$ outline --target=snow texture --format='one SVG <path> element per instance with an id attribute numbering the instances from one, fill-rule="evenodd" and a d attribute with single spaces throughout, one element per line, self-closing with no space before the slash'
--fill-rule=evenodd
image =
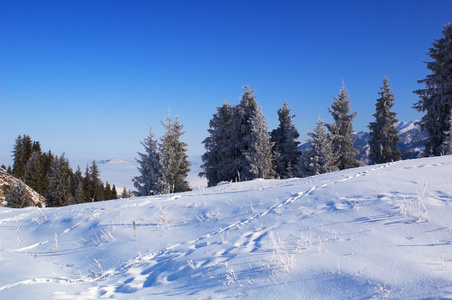
<path id="1" fill-rule="evenodd" d="M 242 297 L 248 299 L 368 299 L 372 298 L 421 299 L 452 298 L 452 184 L 450 178 L 452 156 L 403 161 L 345 170 L 302 179 L 264 180 L 225 184 L 193 192 L 82 204 L 64 207 L 15 209 L 0 207 L 0 299 L 95 299 L 100 298 L 139 299 L 214 299 Z"/>

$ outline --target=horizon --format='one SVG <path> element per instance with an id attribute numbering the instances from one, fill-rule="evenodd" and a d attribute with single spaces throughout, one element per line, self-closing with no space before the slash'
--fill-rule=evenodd
<path id="1" fill-rule="evenodd" d="M 219 3 L 171 1 L 165 3 L 106 1 L 25 2 L 1 0 L 0 5 L 0 39 L 2 45 L 0 59 L 0 96 L 2 124 L 0 154 L 2 164 L 12 163 L 11 154 L 16 137 L 24 134 L 41 143 L 43 151 L 50 150 L 59 156 L 64 152 L 71 162 L 78 157 L 120 158 L 125 156 L 134 157 L 143 150 L 140 142 L 147 137 L 151 124 L 157 137 L 163 136 L 162 123 L 170 110 L 172 116 L 178 115 L 186 133 L 181 139 L 189 144 L 188 155 L 197 157 L 205 152 L 201 141 L 207 137 L 209 120 L 223 101 L 236 105 L 245 85 L 255 90 L 256 100 L 261 105 L 270 131 L 277 127 L 277 110 L 287 100 L 291 113 L 298 115 L 293 121 L 300 134 L 301 144 L 306 138 L 306 132 L 314 129 L 317 119 L 331 120 L 328 110 L 344 81 L 351 100 L 351 110 L 359 112 L 353 123 L 354 132 L 366 131 L 373 114 L 384 76 L 388 77 L 396 100 L 393 110 L 401 122 L 417 121 L 423 116 L 411 107 L 419 99 L 412 91 L 422 87 L 416 82 L 429 74 L 424 62 L 430 60 L 427 54 L 432 42 L 441 37 L 444 25 L 452 21 L 448 12 L 452 10 L 452 1 L 438 1 L 427 10 L 423 1 L 412 1 L 408 4 L 388 2 L 345 4 L 327 1 L 305 4 L 284 2 L 279 4 L 259 1 Z"/>

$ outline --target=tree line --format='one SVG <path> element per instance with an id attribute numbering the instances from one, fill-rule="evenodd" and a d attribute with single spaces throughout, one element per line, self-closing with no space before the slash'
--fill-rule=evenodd
<path id="1" fill-rule="evenodd" d="M 300 150 L 299 134 L 293 123 L 295 115 L 291 115 L 287 102 L 278 111 L 279 126 L 270 132 L 260 106 L 252 89 L 245 87 L 239 105 L 231 105 L 226 102 L 215 113 L 209 123 L 208 135 L 203 141 L 206 151 L 202 156 L 202 171 L 199 175 L 207 178 L 208 186 L 214 186 L 224 181 L 244 181 L 259 178 L 281 178 L 304 177 L 356 167 L 363 164 L 356 159 L 357 152 L 353 147 L 353 131 L 352 122 L 358 112 L 350 112 L 350 99 L 344 83 L 329 110 L 334 122 L 329 124 L 322 120 L 318 120 L 315 129 L 307 134 L 311 147 L 305 150 Z M 117 198 L 116 190 L 101 182 L 95 161 L 86 169 L 84 177 L 79 167 L 74 174 L 64 154 L 59 157 L 41 151 L 39 142 L 34 142 L 26 135 L 16 140 L 14 151 L 14 165 L 8 171 L 28 184 L 37 191 L 46 196 L 48 206 L 55 206 Z M 426 130 L 428 134 L 423 156 L 452 155 L 452 23 L 444 26 L 443 37 L 433 42 L 428 55 L 434 60 L 426 63 L 431 74 L 419 81 L 425 88 L 414 91 L 419 97 L 419 101 L 413 105 L 414 109 L 425 113 L 420 122 L 421 128 Z M 184 133 L 176 115 L 174 119 L 169 114 L 163 125 L 166 131 L 160 142 L 155 138 L 151 127 L 148 137 L 141 143 L 146 150 L 137 157 L 139 175 L 132 179 L 137 190 L 134 195 L 144 196 L 189 191 L 190 187 L 186 179 L 190 168 L 187 152 L 187 144 L 179 140 Z M 396 97 L 390 90 L 389 79 L 385 77 L 375 105 L 374 121 L 370 122 L 369 159 L 374 164 L 401 160 L 401 155 L 397 147 L 398 138 L 396 113 L 391 111 Z M 125 188 L 125 197 L 130 196 Z"/>
<path id="2" fill-rule="evenodd" d="M 269 133 L 265 119 L 252 89 L 245 87 L 239 105 L 230 105 L 225 101 L 209 122 L 208 136 L 203 142 L 206 151 L 202 157 L 202 171 L 199 175 L 207 178 L 209 187 L 224 181 L 241 181 L 259 178 L 280 178 L 303 177 L 356 167 L 363 164 L 356 159 L 357 152 L 353 147 L 353 131 L 352 122 L 358 112 L 350 113 L 350 99 L 344 84 L 329 110 L 335 122 L 328 124 L 319 119 L 313 132 L 308 132 L 311 148 L 303 151 L 299 150 L 298 133 L 293 123 L 295 115 L 291 115 L 287 103 L 278 111 L 279 127 Z M 433 61 L 427 63 L 427 68 L 433 73 L 425 79 L 419 80 L 419 84 L 425 84 L 426 88 L 414 91 L 421 99 L 412 107 L 427 114 L 420 121 L 421 128 L 427 131 L 428 135 L 423 156 L 447 155 L 452 153 L 452 55 L 452 23 L 444 26 L 443 37 L 434 42 L 429 54 Z M 369 159 L 374 164 L 401 160 L 401 153 L 397 147 L 398 137 L 396 113 L 391 111 L 394 104 L 395 96 L 391 91 L 388 78 L 384 77 L 382 87 L 375 105 L 374 122 L 370 122 Z M 141 182 L 138 186 L 141 195 L 169 192 L 144 186 L 157 182 L 152 176 L 146 176 L 146 158 L 152 156 L 148 154 L 140 154 Z M 152 157 L 157 157 L 155 150 Z M 146 149 L 151 148 L 150 143 Z"/>
<path id="3" fill-rule="evenodd" d="M 104 184 L 100 178 L 100 172 L 98 167 L 96 161 L 86 166 L 86 170 L 83 175 L 79 165 L 74 173 L 70 167 L 69 160 L 66 158 L 64 153 L 60 156 L 54 155 L 51 151 L 43 152 L 39 141 L 33 141 L 30 136 L 24 134 L 16 139 L 12 156 L 13 158 L 13 167 L 9 166 L 6 171 L 21 181 L 18 185 L 24 183 L 41 195 L 45 197 L 45 202 L 46 206 L 62 206 L 97 201 L 119 199 L 115 184 L 111 185 L 107 182 Z M 17 186 L 12 188 L 4 194 L 8 206 L 17 207 L 23 207 L 32 204 L 24 193 L 24 187 Z M 130 197 L 130 193 L 125 188 L 122 197 Z M 5 165 L 1 166 L 5 169 Z"/>

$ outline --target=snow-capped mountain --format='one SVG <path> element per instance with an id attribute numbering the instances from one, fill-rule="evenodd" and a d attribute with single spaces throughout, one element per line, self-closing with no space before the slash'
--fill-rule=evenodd
<path id="1" fill-rule="evenodd" d="M 397 145 L 399 150 L 401 151 L 402 159 L 418 158 L 423 150 L 425 141 L 428 136 L 426 131 L 421 130 L 419 125 L 416 123 L 419 121 L 411 121 L 409 122 L 399 122 L 397 125 L 400 140 Z M 370 163 L 368 156 L 369 147 L 368 142 L 370 138 L 369 132 L 359 131 L 361 132 L 355 132 L 353 136 L 354 147 L 358 152 L 357 159 L 367 164 Z M 300 146 L 301 150 L 310 148 L 310 143 L 305 143 Z"/>
<path id="2" fill-rule="evenodd" d="M 397 144 L 398 148 L 401 152 L 402 159 L 418 158 L 423 150 L 425 141 L 427 139 L 427 135 L 426 131 L 421 130 L 419 125 L 418 125 L 417 121 L 412 121 L 410 122 L 399 122 L 396 127 L 399 132 L 399 143 Z M 369 142 L 370 137 L 369 133 L 361 131 L 361 132 L 354 133 L 353 139 L 355 149 L 357 149 L 359 153 L 357 159 L 367 164 L 369 163 L 368 153 L 369 149 L 368 140 Z"/>

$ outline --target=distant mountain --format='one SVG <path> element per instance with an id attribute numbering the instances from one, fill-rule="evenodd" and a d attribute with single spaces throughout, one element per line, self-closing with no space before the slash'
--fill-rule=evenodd
<path id="1" fill-rule="evenodd" d="M 399 150 L 401 151 L 402 159 L 418 158 L 423 150 L 425 141 L 428 136 L 426 131 L 421 130 L 416 120 L 409 122 L 399 122 L 397 125 L 400 140 L 397 145 Z M 370 136 L 368 132 L 360 131 L 353 134 L 354 147 L 358 152 L 357 159 L 367 164 L 370 163 L 368 156 L 369 147 L 368 143 Z M 310 143 L 306 143 L 300 146 L 301 150 L 310 148 Z"/>
<path id="2" fill-rule="evenodd" d="M 5 204 L 5 194 L 10 188 L 12 186 L 16 184 L 20 180 L 11 175 L 6 173 L 4 169 L 0 168 L 0 206 L 4 206 Z M 36 206 L 43 205 L 44 201 L 45 200 L 43 196 L 39 195 L 38 193 L 28 186 L 26 186 L 27 192 Z"/>
<path id="3" fill-rule="evenodd" d="M 108 159 L 106 160 L 99 161 L 103 164 L 125 164 L 128 162 L 120 159 Z"/>

